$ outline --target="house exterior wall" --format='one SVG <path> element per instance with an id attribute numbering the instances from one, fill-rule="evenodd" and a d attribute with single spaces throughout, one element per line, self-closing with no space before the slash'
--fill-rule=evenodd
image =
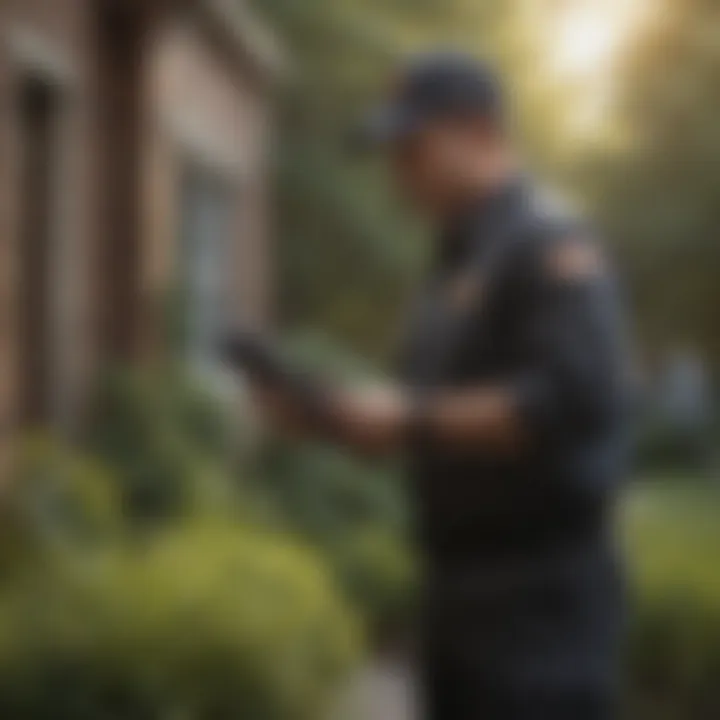
<path id="1" fill-rule="evenodd" d="M 201 22 L 193 16 L 172 17 L 160 32 L 152 51 L 148 76 L 150 109 L 144 153 L 143 232 L 146 239 L 142 244 L 141 276 L 144 316 L 150 323 L 143 329 L 144 348 L 156 347 L 156 332 L 165 304 L 163 300 L 177 275 L 182 231 L 180 227 L 183 177 L 189 167 L 196 166 L 221 180 L 229 192 L 232 218 L 227 240 L 229 253 L 227 275 L 230 315 L 239 321 L 261 325 L 267 322 L 270 313 L 268 271 L 269 241 L 267 229 L 267 159 L 269 120 L 267 95 L 252 74 L 219 46 L 208 41 Z"/>
<path id="2" fill-rule="evenodd" d="M 150 12 L 137 73 L 127 96 L 137 98 L 137 137 L 126 148 L 137 154 L 124 184 L 113 183 L 112 136 L 103 81 L 98 18 L 99 0 L 4 0 L 0 5 L 0 348 L 0 424 L 11 426 L 18 417 L 19 339 L 23 330 L 18 321 L 19 206 L 19 123 L 15 100 L 19 83 L 30 72 L 56 85 L 59 99 L 57 153 L 52 207 L 51 356 L 46 364 L 53 389 L 53 421 L 64 424 L 79 416 L 98 368 L 118 356 L 124 360 L 146 359 L 163 350 L 165 304 L 174 279 L 179 244 L 180 190 L 184 163 L 195 160 L 226 178 L 233 192 L 229 269 L 233 314 L 253 324 L 265 324 L 269 314 L 269 248 L 267 232 L 266 152 L 268 144 L 268 95 L 266 86 L 206 29 L 200 13 Z M 120 214 L 123 207 L 137 209 L 137 218 L 125 224 L 124 232 L 107 233 L 111 206 Z M 106 330 L 110 320 L 123 321 L 129 330 L 113 345 Z M 124 276 L 119 276 L 116 261 L 124 256 L 125 246 L 136 250 Z M 112 284 L 120 287 L 125 295 L 105 291 Z M 118 204 L 114 194 L 119 190 L 129 196 Z M 122 297 L 133 300 L 125 307 Z"/>
<path id="3" fill-rule="evenodd" d="M 92 356 L 92 302 L 88 296 L 87 261 L 92 252 L 94 189 L 94 95 L 90 4 L 84 0 L 5 0 L 0 6 L 0 197 L 0 274 L 0 343 L 3 349 L 0 361 L 0 416 L 7 427 L 19 413 L 19 339 L 26 329 L 20 326 L 19 300 L 20 206 L 20 133 L 17 102 L 20 84 L 31 74 L 54 86 L 58 101 L 55 127 L 57 155 L 53 165 L 58 175 L 52 179 L 51 218 L 51 257 L 52 277 L 49 281 L 49 312 L 51 320 L 50 357 L 45 364 L 53 392 L 52 404 L 54 420 L 62 421 L 82 395 L 83 379 Z"/>

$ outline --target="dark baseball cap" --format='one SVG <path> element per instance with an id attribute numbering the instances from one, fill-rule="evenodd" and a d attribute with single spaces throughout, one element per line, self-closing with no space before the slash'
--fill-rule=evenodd
<path id="1" fill-rule="evenodd" d="M 504 112 L 504 99 L 499 76 L 489 64 L 470 55 L 451 51 L 441 51 L 423 54 L 412 58 L 401 71 L 394 91 L 384 103 L 372 109 L 362 121 L 357 131 L 356 139 L 361 147 L 372 147 L 397 141 L 415 132 L 431 121 L 447 117 L 480 116 L 501 123 Z"/>

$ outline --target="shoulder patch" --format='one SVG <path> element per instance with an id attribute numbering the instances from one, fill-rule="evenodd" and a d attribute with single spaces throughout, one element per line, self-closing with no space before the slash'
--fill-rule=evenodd
<path id="1" fill-rule="evenodd" d="M 560 280 L 571 281 L 582 280 L 600 276 L 605 272 L 606 264 L 599 248 L 584 238 L 571 237 L 554 245 L 547 254 L 545 268 L 550 277 Z"/>

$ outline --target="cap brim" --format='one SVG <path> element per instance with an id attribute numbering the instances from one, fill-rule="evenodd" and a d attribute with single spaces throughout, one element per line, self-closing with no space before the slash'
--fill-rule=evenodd
<path id="1" fill-rule="evenodd" d="M 355 130 L 351 139 L 351 145 L 355 150 L 366 151 L 381 148 L 402 141 L 416 132 L 422 124 L 420 119 L 405 108 L 394 105 L 384 105 L 370 111 Z"/>

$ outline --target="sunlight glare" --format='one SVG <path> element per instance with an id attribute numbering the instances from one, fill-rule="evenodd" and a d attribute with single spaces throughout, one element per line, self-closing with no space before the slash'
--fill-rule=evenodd
<path id="1" fill-rule="evenodd" d="M 562 76 L 580 79 L 608 70 L 619 51 L 636 25 L 642 4 L 641 0 L 574 0 L 558 13 L 551 29 L 552 40 L 551 61 L 553 71 Z"/>
<path id="2" fill-rule="evenodd" d="M 589 8 L 579 8 L 568 13 L 560 19 L 555 62 L 559 70 L 571 70 L 573 74 L 584 75 L 596 68 L 611 55 L 617 40 L 612 21 L 608 16 Z"/>

